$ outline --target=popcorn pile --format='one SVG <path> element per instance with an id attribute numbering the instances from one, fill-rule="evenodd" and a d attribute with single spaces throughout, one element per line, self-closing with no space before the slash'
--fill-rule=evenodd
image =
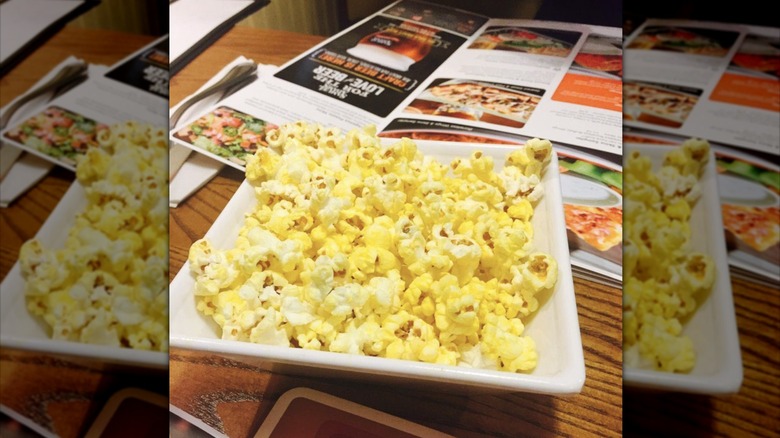
<path id="1" fill-rule="evenodd" d="M 77 180 L 85 188 L 87 207 L 77 215 L 74 226 L 69 230 L 64 249 L 46 250 L 36 238 L 24 243 L 20 251 L 20 266 L 26 285 L 27 307 L 32 314 L 41 316 L 52 329 L 53 339 L 167 352 L 168 346 L 168 243 L 167 168 L 162 165 L 167 160 L 168 140 L 164 130 L 128 121 L 101 132 L 98 137 L 100 147 L 90 148 L 77 162 Z"/>
<path id="2" fill-rule="evenodd" d="M 421 154 L 413 142 L 406 138 L 390 146 L 381 146 L 373 129 L 353 130 L 348 133 L 298 122 L 269 133 L 270 147 L 258 150 L 247 162 L 246 178 L 256 190 L 257 207 L 246 216 L 234 248 L 219 251 L 203 238 L 190 248 L 189 267 L 196 280 L 197 309 L 220 325 L 223 339 L 511 371 L 529 371 L 536 366 L 538 357 L 533 339 L 524 334 L 524 319 L 538 309 L 537 293 L 555 287 L 558 265 L 550 255 L 533 251 L 531 218 L 542 191 L 539 178 L 552 153 L 551 143 L 536 139 L 509 153 L 504 170 L 494 173 L 492 159 L 476 151 L 467 159 L 456 159 L 449 167 Z"/>
<path id="3" fill-rule="evenodd" d="M 688 372 L 694 367 L 696 359 L 691 338 L 682 335 L 682 320 L 697 310 L 696 298 L 710 290 L 714 282 L 714 265 L 711 257 L 690 249 L 691 232 L 690 225 L 691 211 L 701 193 L 699 178 L 709 158 L 709 143 L 691 138 L 679 148 L 666 153 L 661 169 L 654 174 L 650 159 L 636 151 L 629 154 L 624 171 L 626 185 L 624 201 L 625 217 L 624 257 L 623 344 L 627 364 L 634 362 L 645 364 L 657 370 L 672 372 Z"/>

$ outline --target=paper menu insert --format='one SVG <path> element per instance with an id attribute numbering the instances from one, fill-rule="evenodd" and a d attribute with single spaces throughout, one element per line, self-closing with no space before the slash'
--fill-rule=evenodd
<path id="1" fill-rule="evenodd" d="M 627 38 L 625 50 L 626 69 L 624 85 L 624 121 L 626 126 L 634 127 L 686 136 L 697 136 L 730 145 L 772 154 L 780 154 L 780 79 L 777 72 L 780 59 L 780 28 L 772 28 L 731 24 L 668 20 L 648 20 Z"/>
<path id="2" fill-rule="evenodd" d="M 589 272 L 589 276 L 614 282 L 622 280 L 622 204 L 600 205 L 597 197 L 622 200 L 621 77 L 621 29 L 526 20 L 491 20 L 438 69 L 406 100 L 386 118 L 378 135 L 393 138 L 407 137 L 420 141 L 425 140 L 516 145 L 534 137 L 550 139 L 556 147 L 562 167 L 562 189 L 571 195 L 564 200 L 572 264 Z M 591 193 L 584 193 L 581 187 L 591 187 Z"/>
<path id="3" fill-rule="evenodd" d="M 85 153 L 88 147 L 98 146 L 99 133 L 113 124 L 132 120 L 162 127 L 167 117 L 167 96 L 168 86 L 167 63 L 167 36 L 158 39 L 111 66 L 101 75 L 92 75 L 84 82 L 46 104 L 38 113 L 23 121 L 10 126 L 1 133 L 4 142 L 71 170 L 75 170 L 76 157 Z"/>
<path id="4" fill-rule="evenodd" d="M 690 137 L 705 138 L 713 144 L 718 166 L 718 183 L 730 265 L 745 276 L 780 281 L 780 229 L 778 170 L 776 163 L 780 146 L 780 28 L 674 20 L 648 20 L 627 38 L 625 47 L 626 69 L 624 116 L 626 143 L 638 141 L 665 144 L 678 144 Z"/>
<path id="5" fill-rule="evenodd" d="M 268 129 L 297 120 L 348 130 L 375 124 L 381 137 L 407 136 L 417 141 L 434 140 L 457 143 L 521 144 L 533 137 L 545 138 L 585 155 L 610 155 L 610 169 L 593 166 L 593 177 L 605 172 L 619 173 L 621 113 L 614 103 L 620 100 L 620 76 L 613 70 L 595 64 L 573 65 L 580 53 L 609 57 L 622 49 L 611 42 L 622 34 L 620 29 L 541 21 L 493 19 L 424 2 L 399 1 L 332 37 L 280 67 L 276 74 L 261 78 L 171 131 L 171 140 L 244 172 L 244 157 L 263 146 Z M 612 261 L 607 261 L 606 276 L 619 281 L 622 268 Z M 610 194 L 615 191 L 596 178 L 592 180 Z M 584 92 L 600 94 L 590 99 L 580 99 Z M 605 218 L 606 212 L 594 212 Z"/>

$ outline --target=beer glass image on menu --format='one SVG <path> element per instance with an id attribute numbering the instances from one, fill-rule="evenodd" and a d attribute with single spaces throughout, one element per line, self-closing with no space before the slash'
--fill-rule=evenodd
<path id="1" fill-rule="evenodd" d="M 409 22 L 403 22 L 397 26 L 389 26 L 382 30 L 368 35 L 360 40 L 357 45 L 347 50 L 350 55 L 398 71 L 407 71 L 409 67 L 425 58 L 433 46 L 436 33 L 435 29 Z"/>

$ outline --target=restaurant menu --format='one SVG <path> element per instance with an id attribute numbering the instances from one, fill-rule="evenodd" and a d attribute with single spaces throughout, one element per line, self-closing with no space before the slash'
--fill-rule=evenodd
<path id="1" fill-rule="evenodd" d="M 279 68 L 276 74 L 261 78 L 171 132 L 171 140 L 243 171 L 246 157 L 265 145 L 267 132 L 282 124 L 299 120 L 347 129 L 376 125 L 381 138 L 409 137 L 417 141 L 438 141 L 476 143 L 519 145 L 534 137 L 550 139 L 568 158 L 562 161 L 569 223 L 570 242 L 577 244 L 572 260 L 582 271 L 606 281 L 619 282 L 622 277 L 620 242 L 622 238 L 621 103 L 621 29 L 542 21 L 493 19 L 472 13 L 420 1 L 403 0 L 393 4 L 327 40 Z"/>
<path id="2" fill-rule="evenodd" d="M 96 75 L 92 75 L 84 82 L 49 102 L 37 113 L 19 123 L 14 124 L 0 132 L 3 142 L 71 170 L 75 171 L 77 157 L 86 153 L 88 147 L 99 146 L 99 134 L 111 125 L 131 120 L 160 126 L 160 121 L 167 118 L 168 78 L 168 36 L 155 41 Z"/>
<path id="3" fill-rule="evenodd" d="M 635 141 L 662 144 L 678 144 L 690 137 L 700 137 L 712 142 L 718 166 L 718 189 L 721 196 L 723 219 L 732 270 L 735 274 L 780 281 L 780 175 L 777 164 L 780 147 L 780 29 L 717 23 L 663 20 L 650 20 L 638 28 L 626 41 L 625 54 L 627 65 L 624 87 L 625 102 L 623 111 L 627 142 Z M 637 129 L 656 133 L 639 135 Z"/>

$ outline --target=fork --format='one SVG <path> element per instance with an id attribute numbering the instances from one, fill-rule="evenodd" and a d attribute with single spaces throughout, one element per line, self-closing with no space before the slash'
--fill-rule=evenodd
<path id="1" fill-rule="evenodd" d="M 71 85 L 75 82 L 82 79 L 86 76 L 88 68 L 87 63 L 80 61 L 75 63 L 66 65 L 56 73 L 54 77 L 34 90 L 26 94 L 11 105 L 4 114 L 0 118 L 0 129 L 4 129 L 10 121 L 14 113 L 32 100 L 52 91 Z"/>
<path id="2" fill-rule="evenodd" d="M 177 109 L 171 116 L 169 120 L 169 129 L 173 130 L 181 116 L 193 105 L 199 101 L 217 92 L 229 89 L 256 74 L 257 66 L 255 62 L 250 61 L 244 63 L 238 64 L 232 68 L 218 81 L 209 87 L 193 96 L 180 105 Z"/>

